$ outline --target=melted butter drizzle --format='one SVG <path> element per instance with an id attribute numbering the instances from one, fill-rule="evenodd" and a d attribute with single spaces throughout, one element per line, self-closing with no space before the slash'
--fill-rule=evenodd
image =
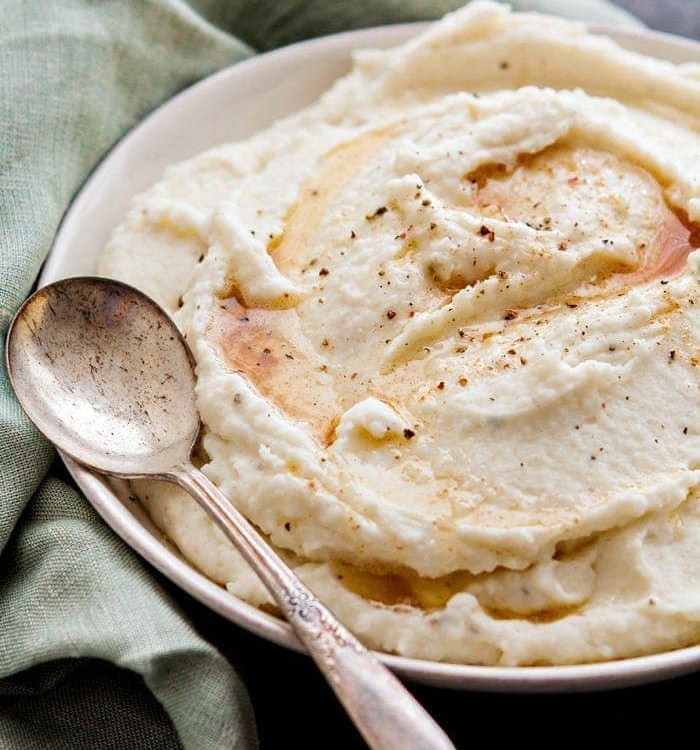
<path id="1" fill-rule="evenodd" d="M 479 577 L 464 571 L 459 571 L 433 579 L 422 578 L 408 570 L 397 573 L 377 573 L 344 563 L 334 562 L 332 568 L 336 579 L 349 591 L 365 599 L 387 607 L 409 607 L 427 614 L 444 610 L 448 603 L 455 595 L 468 591 L 469 585 Z M 580 605 L 570 605 L 552 606 L 526 611 L 516 611 L 482 605 L 485 613 L 494 620 L 522 620 L 537 624 L 547 624 L 571 615 L 580 609 Z"/>
<path id="2" fill-rule="evenodd" d="M 310 183 L 301 189 L 300 196 L 287 212 L 283 224 L 283 231 L 269 241 L 267 248 L 279 270 L 283 273 L 291 268 L 299 268 L 313 256 L 315 233 L 333 199 L 356 175 L 360 166 L 398 131 L 400 123 L 367 132 L 356 138 L 338 145 L 323 156 L 318 172 Z"/>
<path id="3" fill-rule="evenodd" d="M 228 364 L 246 378 L 261 394 L 289 417 L 306 424 L 320 445 L 326 447 L 334 441 L 335 428 L 344 410 L 362 398 L 371 395 L 390 403 L 404 400 L 420 383 L 420 371 L 409 360 L 370 380 L 355 379 L 356 373 L 331 371 L 325 352 L 316 352 L 304 334 L 295 309 L 246 308 L 234 286 L 230 285 L 216 306 L 210 329 Z M 315 233 L 333 200 L 369 158 L 400 130 L 401 122 L 390 126 L 365 133 L 332 149 L 323 157 L 320 168 L 312 181 L 302 188 L 300 197 L 286 213 L 283 232 L 270 240 L 268 250 L 281 273 L 301 267 L 314 256 Z M 520 319 L 538 317 L 573 299 L 604 297 L 660 277 L 670 277 L 683 271 L 688 255 L 700 245 L 700 228 L 690 224 L 682 213 L 670 210 L 664 203 L 657 236 L 643 254 L 640 264 L 634 270 L 613 266 L 594 275 L 577 290 L 566 290 L 560 300 L 548 299 L 533 307 L 517 308 Z M 563 166 L 574 174 L 589 154 L 617 163 L 616 157 L 590 150 L 555 145 L 537 154 L 522 156 L 514 170 L 507 170 L 504 165 L 489 164 L 466 176 L 476 187 L 474 198 L 465 209 L 494 209 L 505 218 L 512 213 L 511 220 L 530 207 L 528 170 L 543 170 L 552 179 Z M 519 179 L 515 192 L 509 190 L 509 181 L 514 175 Z M 448 337 L 456 332 L 451 330 L 440 331 L 440 338 Z M 430 294 L 423 303 L 431 307 Z"/>
<path id="4" fill-rule="evenodd" d="M 216 303 L 208 333 L 219 346 L 227 364 L 240 374 L 267 400 L 291 418 L 305 423 L 321 446 L 326 446 L 332 442 L 340 408 L 331 378 L 327 375 L 325 363 L 316 353 L 301 332 L 298 317 L 294 310 L 271 310 L 244 307 L 234 296 Z"/>
<path id="5" fill-rule="evenodd" d="M 505 164 L 487 164 L 464 177 L 475 186 L 474 207 L 481 211 L 494 210 L 499 219 L 508 220 L 532 221 L 535 217 L 526 215 L 537 203 L 530 205 L 537 191 L 527 191 L 528 172 L 545 173 L 556 189 L 558 180 L 563 187 L 576 185 L 588 177 L 585 173 L 580 178 L 581 166 L 592 159 L 601 163 L 605 169 L 616 170 L 622 167 L 644 175 L 650 184 L 660 185 L 646 168 L 608 153 L 586 148 L 556 144 L 536 154 L 521 155 L 515 168 L 509 170 Z M 620 288 L 642 284 L 658 278 L 676 276 L 684 270 L 689 254 L 700 247 L 700 225 L 691 222 L 683 210 L 670 206 L 664 201 L 660 193 L 660 211 L 658 219 L 658 233 L 651 243 L 640 250 L 637 268 L 609 268 L 607 273 L 600 273 L 589 281 L 601 286 L 598 296 L 620 292 Z M 517 179 L 514 196 L 511 187 L 511 179 Z M 562 171 L 571 173 L 568 179 L 562 179 Z"/>

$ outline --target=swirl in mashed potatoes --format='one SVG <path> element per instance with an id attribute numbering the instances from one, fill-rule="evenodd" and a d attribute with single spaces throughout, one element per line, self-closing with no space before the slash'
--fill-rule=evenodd
<path id="1" fill-rule="evenodd" d="M 205 429 L 201 447 L 202 469 L 270 540 L 321 598 L 372 648 L 426 659 L 501 665 L 563 664 L 625 657 L 683 646 L 700 641 L 700 405 L 698 389 L 700 166 L 700 83 L 693 70 L 634 54 L 569 22 L 476 1 L 397 49 L 358 53 L 352 70 L 314 105 L 244 142 L 222 146 L 169 169 L 161 181 L 137 199 L 101 258 L 100 271 L 143 288 L 175 315 L 197 358 L 197 401 Z M 194 502 L 173 486 L 143 483 L 137 489 L 154 520 L 190 561 L 233 594 L 259 606 L 272 605 L 267 591 Z"/>

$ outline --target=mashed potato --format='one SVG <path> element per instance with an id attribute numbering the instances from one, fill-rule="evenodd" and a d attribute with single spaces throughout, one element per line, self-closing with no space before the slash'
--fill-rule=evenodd
<path id="1" fill-rule="evenodd" d="M 197 403 L 205 426 L 200 455 L 203 470 L 271 541 L 316 593 L 372 648 L 428 659 L 500 665 L 562 664 L 625 657 L 687 645 L 700 640 L 700 465 L 698 374 L 700 170 L 700 82 L 682 68 L 628 52 L 573 23 L 477 1 L 395 50 L 357 54 L 353 70 L 312 106 L 242 143 L 227 144 L 169 169 L 161 181 L 137 199 L 105 250 L 99 271 L 143 288 L 174 314 L 197 358 Z M 272 598 L 191 498 L 172 486 L 141 482 L 137 488 L 154 521 L 203 572 L 249 602 L 269 606 Z"/>

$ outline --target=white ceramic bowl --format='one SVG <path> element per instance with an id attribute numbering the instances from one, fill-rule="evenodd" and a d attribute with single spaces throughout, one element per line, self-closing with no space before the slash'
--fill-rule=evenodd
<path id="1" fill-rule="evenodd" d="M 399 44 L 420 30 L 422 23 L 377 28 L 341 34 L 301 43 L 236 64 L 198 83 L 164 104 L 128 134 L 97 167 L 67 211 L 40 279 L 42 285 L 63 277 L 95 273 L 96 261 L 114 226 L 123 218 L 131 198 L 157 180 L 168 165 L 224 142 L 244 138 L 315 100 L 332 82 L 349 69 L 351 52 L 358 48 L 381 48 Z M 426 661 L 383 654 L 378 656 L 400 675 L 421 682 L 453 688 L 516 692 L 602 689 L 649 682 L 700 669 L 700 646 L 645 657 L 579 666 L 522 668 L 480 667 Z M 162 537 L 139 504 L 130 499 L 127 483 L 106 481 L 66 459 L 68 469 L 100 515 L 129 545 L 175 583 L 225 618 L 271 641 L 301 651 L 300 646 L 287 624 L 236 598 L 198 572 Z M 624 32 L 600 29 L 627 47 L 676 62 L 700 60 L 700 43 L 648 32 Z"/>

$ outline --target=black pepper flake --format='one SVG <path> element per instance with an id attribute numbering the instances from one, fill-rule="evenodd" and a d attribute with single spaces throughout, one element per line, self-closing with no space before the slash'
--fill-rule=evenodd
<path id="1" fill-rule="evenodd" d="M 285 358 L 289 359 L 287 360 L 292 360 L 294 359 L 293 355 L 289 354 L 290 353 L 285 353 Z"/>
<path id="2" fill-rule="evenodd" d="M 355 237 L 357 236 L 355 231 L 353 230 L 351 230 L 350 234 L 350 238 L 353 239 L 357 238 Z"/>
<path id="3" fill-rule="evenodd" d="M 284 525 L 284 527 L 286 531 L 290 531 L 291 530 L 291 526 L 290 522 L 286 522 Z"/>
<path id="4" fill-rule="evenodd" d="M 489 228 L 486 225 L 482 225 L 479 230 L 479 234 L 483 236 L 487 236 L 490 242 L 493 242 L 495 239 L 495 233 Z"/>
<path id="5" fill-rule="evenodd" d="M 687 435 L 688 433 L 688 426 L 684 427 L 682 431 L 684 435 Z"/>
<path id="6" fill-rule="evenodd" d="M 269 355 L 271 354 L 271 350 L 267 347 L 263 349 L 263 354 L 265 355 Z"/>
<path id="7" fill-rule="evenodd" d="M 443 390 L 445 387 L 445 383 L 444 381 L 440 381 L 437 386 L 437 387 L 439 390 Z"/>
<path id="8" fill-rule="evenodd" d="M 434 230 L 436 227 L 437 226 L 435 222 L 430 222 L 430 224 L 429 226 L 431 230 Z"/>
<path id="9" fill-rule="evenodd" d="M 674 361 L 676 356 L 676 352 L 675 350 L 671 350 L 669 353 L 669 362 Z"/>
<path id="10" fill-rule="evenodd" d="M 391 320 L 392 319 L 396 316 L 396 311 L 389 309 L 386 313 L 387 318 Z"/>
<path id="11" fill-rule="evenodd" d="M 406 439 L 408 440 L 412 439 L 415 435 L 415 432 L 412 430 L 407 428 L 403 430 L 403 434 Z"/>
<path id="12" fill-rule="evenodd" d="M 380 206 L 371 214 L 366 214 L 365 219 L 369 221 L 386 213 L 388 210 L 387 206 Z"/>
<path id="13" fill-rule="evenodd" d="M 513 310 L 507 310 L 504 316 L 504 320 L 512 320 L 516 318 L 517 316 L 517 312 Z"/>
<path id="14" fill-rule="evenodd" d="M 326 268 L 324 267 L 319 270 L 319 276 L 325 276 L 329 275 L 330 271 Z"/>
<path id="15" fill-rule="evenodd" d="M 425 206 L 430 206 L 431 204 L 431 200 L 429 199 L 423 199 L 422 201 L 422 205 Z"/>

